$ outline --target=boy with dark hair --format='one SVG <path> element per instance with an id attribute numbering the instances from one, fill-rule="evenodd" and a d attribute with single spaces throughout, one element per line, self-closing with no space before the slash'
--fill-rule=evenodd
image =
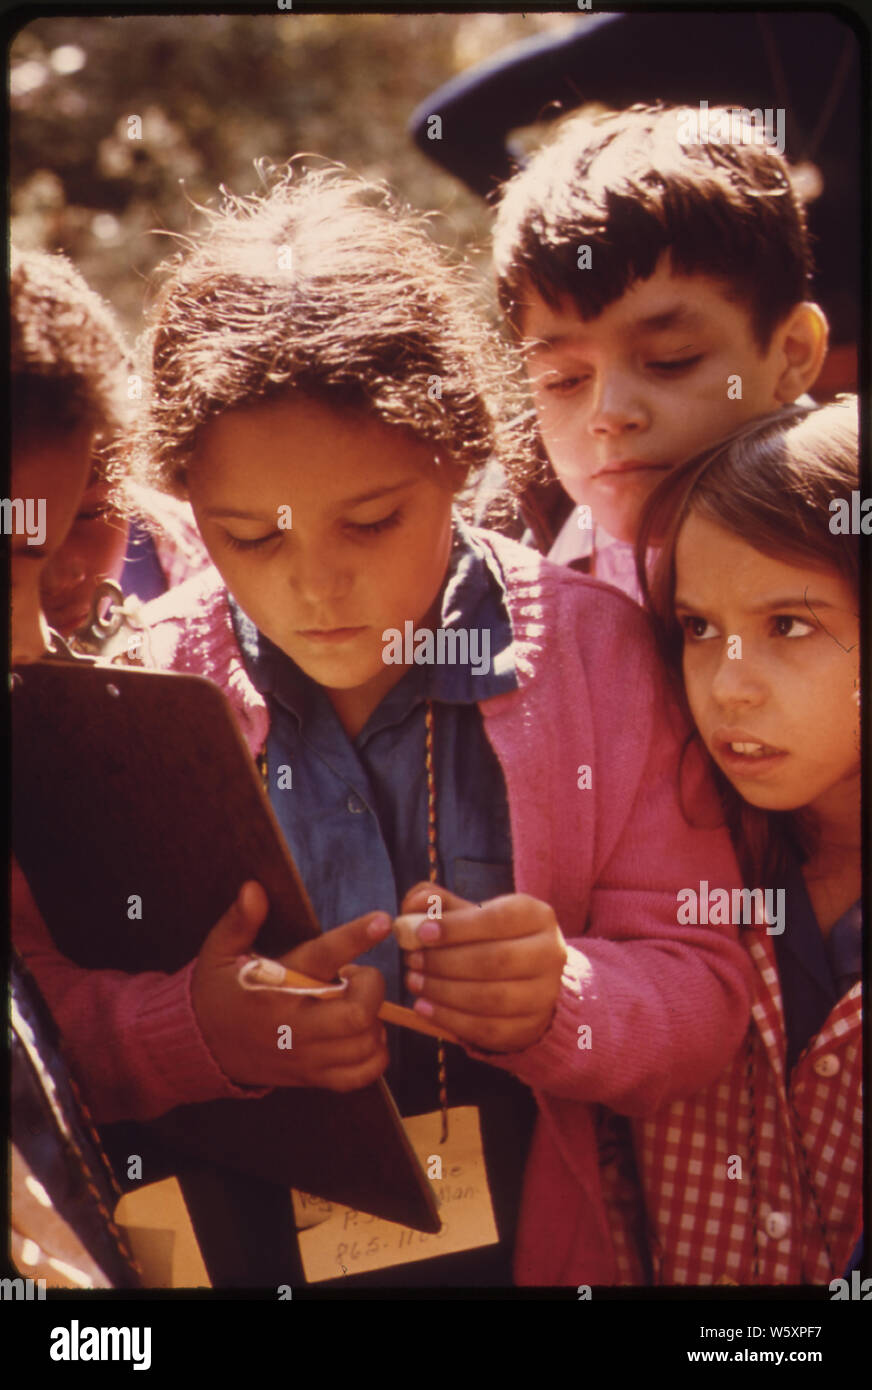
<path id="1" fill-rule="evenodd" d="M 500 301 L 524 353 L 542 441 L 563 490 L 529 496 L 528 520 L 537 543 L 551 558 L 597 575 L 638 597 L 632 549 L 642 505 L 662 475 L 745 422 L 798 399 L 816 380 L 827 346 L 827 319 L 807 297 L 812 266 L 804 215 L 785 161 L 749 116 L 712 107 L 706 123 L 691 123 L 686 109 L 637 107 L 599 117 L 575 115 L 506 187 L 495 227 L 495 263 Z"/>

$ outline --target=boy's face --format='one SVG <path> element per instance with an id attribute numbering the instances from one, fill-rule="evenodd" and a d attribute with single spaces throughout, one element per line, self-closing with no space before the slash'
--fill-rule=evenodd
<path id="1" fill-rule="evenodd" d="M 205 543 L 230 592 L 261 631 L 317 683 L 325 687 L 345 726 L 357 730 L 405 670 L 383 662 L 383 631 L 430 617 L 447 569 L 451 544 L 452 485 L 433 474 L 433 449 L 367 415 L 336 411 L 311 399 L 290 397 L 229 411 L 205 426 L 189 474 L 189 496 Z"/>
<path id="2" fill-rule="evenodd" d="M 776 389 L 785 364 L 777 332 L 765 355 L 754 341 L 748 309 L 727 299 L 721 284 L 702 275 L 675 275 L 665 255 L 649 279 L 635 283 L 595 319 L 584 322 L 568 300 L 556 311 L 529 289 L 520 322 L 525 357 L 543 442 L 559 480 L 576 503 L 589 505 L 593 521 L 619 540 L 634 541 L 643 504 L 664 474 L 745 422 L 782 405 Z"/>
<path id="3" fill-rule="evenodd" d="M 41 608 L 40 581 L 46 564 L 61 546 L 73 520 L 86 484 L 91 464 L 93 432 L 89 426 L 82 426 L 60 437 L 29 437 L 14 442 L 11 475 L 11 497 L 45 501 L 45 531 L 41 544 L 30 544 L 25 534 L 11 537 L 12 664 L 22 664 L 37 660 L 44 655 L 48 645 L 48 632 Z"/>
<path id="4" fill-rule="evenodd" d="M 855 594 L 838 572 L 813 570 L 761 553 L 733 533 L 691 513 L 681 530 L 676 548 L 676 615 L 684 631 L 683 670 L 689 705 L 705 745 L 716 763 L 746 801 L 766 810 L 789 811 L 813 805 L 827 824 L 840 823 L 859 812 L 860 784 L 859 704 L 859 619 Z"/>
<path id="5" fill-rule="evenodd" d="M 128 524 L 109 502 L 109 484 L 93 473 L 78 508 L 71 528 L 63 544 L 46 566 L 41 579 L 42 606 L 49 625 L 66 637 L 82 625 L 89 613 L 94 592 L 99 582 L 107 578 L 118 579 L 123 568 L 128 534 Z"/>

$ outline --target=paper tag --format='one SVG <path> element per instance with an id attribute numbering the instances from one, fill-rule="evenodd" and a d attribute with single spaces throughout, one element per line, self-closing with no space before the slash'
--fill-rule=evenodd
<path id="1" fill-rule="evenodd" d="M 122 1228 L 142 1272 L 146 1287 L 179 1288 L 211 1286 L 179 1183 L 174 1177 L 152 1184 L 147 1184 L 122 1196 L 115 1209 L 115 1220 Z"/>
<path id="2" fill-rule="evenodd" d="M 313 1206 L 322 1214 L 327 1204 L 330 1213 L 309 1229 L 301 1231 L 298 1237 L 306 1280 L 311 1283 L 367 1272 L 495 1244 L 499 1240 L 487 1178 L 477 1106 L 450 1108 L 447 1143 L 441 1144 L 441 1112 L 403 1119 L 407 1135 L 432 1184 L 443 1227 L 438 1234 L 429 1234 L 303 1194 L 294 1194 L 310 1219 Z M 435 1160 L 441 1160 L 441 1178 L 434 1175 L 440 1170 Z"/>

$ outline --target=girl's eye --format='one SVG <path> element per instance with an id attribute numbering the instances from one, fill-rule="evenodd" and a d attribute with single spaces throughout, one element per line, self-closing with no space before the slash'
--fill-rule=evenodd
<path id="1" fill-rule="evenodd" d="M 403 515 L 402 509 L 398 508 L 386 517 L 372 523 L 358 523 L 348 522 L 347 524 L 352 531 L 359 534 L 375 535 L 392 528 L 401 522 Z"/>
<path id="2" fill-rule="evenodd" d="M 808 636 L 815 631 L 814 625 L 805 620 L 789 615 L 775 615 L 773 621 L 777 636 L 797 638 Z"/>
<path id="3" fill-rule="evenodd" d="M 543 384 L 546 391 L 558 394 L 569 394 L 580 386 L 586 382 L 587 378 L 580 376 L 568 376 L 566 377 L 546 379 Z"/>
<path id="4" fill-rule="evenodd" d="M 678 374 L 682 371 L 691 369 L 703 360 L 703 354 L 699 354 L 688 358 L 666 361 L 652 361 L 647 364 L 649 368 L 662 372 Z"/>
<path id="5" fill-rule="evenodd" d="M 708 640 L 718 635 L 713 625 L 703 618 L 695 615 L 685 615 L 679 621 L 686 637 L 693 641 Z"/>
<path id="6" fill-rule="evenodd" d="M 229 533 L 225 533 L 225 539 L 226 543 L 230 548 L 241 551 L 252 550 L 262 546 L 275 539 L 279 536 L 280 532 L 272 532 L 262 537 L 250 539 L 237 538 Z"/>

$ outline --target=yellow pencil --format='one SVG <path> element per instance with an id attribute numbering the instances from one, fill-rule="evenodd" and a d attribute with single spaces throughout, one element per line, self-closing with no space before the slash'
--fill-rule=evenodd
<path id="1" fill-rule="evenodd" d="M 316 997 L 334 997 L 342 987 L 287 969 L 274 960 L 256 957 L 249 961 L 241 968 L 240 975 L 248 985 L 254 984 L 262 987 L 289 988 L 317 992 Z M 384 1021 L 454 1043 L 459 1043 L 459 1039 L 447 1029 L 430 1023 L 411 1009 L 389 1002 L 384 1002 L 377 1015 Z"/>

